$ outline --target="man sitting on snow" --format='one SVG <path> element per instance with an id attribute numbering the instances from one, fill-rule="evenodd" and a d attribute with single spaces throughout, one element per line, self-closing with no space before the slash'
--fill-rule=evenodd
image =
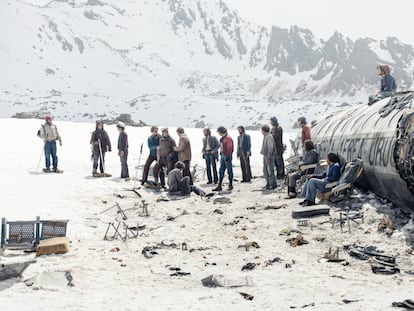
<path id="1" fill-rule="evenodd" d="M 168 191 L 170 195 L 189 195 L 192 191 L 198 195 L 204 196 L 205 192 L 195 186 L 190 185 L 190 176 L 183 176 L 183 172 L 185 168 L 185 164 L 179 160 L 174 166 L 175 168 L 168 173 Z"/>

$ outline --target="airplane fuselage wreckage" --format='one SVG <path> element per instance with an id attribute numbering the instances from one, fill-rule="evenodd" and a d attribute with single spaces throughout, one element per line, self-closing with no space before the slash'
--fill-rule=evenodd
<path id="1" fill-rule="evenodd" d="M 312 127 L 312 138 L 320 155 L 321 159 L 326 157 L 328 152 L 335 152 L 342 156 L 348 161 L 358 158 L 362 159 L 365 171 L 357 183 L 363 187 L 393 202 L 395 206 L 414 212 L 414 102 L 413 98 L 414 92 L 404 92 L 392 97 L 386 98 L 370 105 L 364 104 L 330 114 L 317 121 Z"/>

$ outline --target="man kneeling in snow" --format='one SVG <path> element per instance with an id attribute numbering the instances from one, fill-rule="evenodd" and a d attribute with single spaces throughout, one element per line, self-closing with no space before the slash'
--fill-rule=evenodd
<path id="1" fill-rule="evenodd" d="M 189 195 L 192 191 L 201 196 L 205 195 L 205 192 L 195 186 L 190 185 L 190 176 L 183 176 L 183 171 L 185 167 L 184 163 L 180 161 L 174 164 L 174 169 L 168 173 L 168 185 L 169 189 L 168 191 L 170 195 Z"/>

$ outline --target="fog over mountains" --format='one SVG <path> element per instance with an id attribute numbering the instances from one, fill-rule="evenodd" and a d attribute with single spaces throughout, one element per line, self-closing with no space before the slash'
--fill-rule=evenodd
<path id="1" fill-rule="evenodd" d="M 256 126 L 267 121 L 269 115 L 277 115 L 288 128 L 300 114 L 308 115 L 309 120 L 346 105 L 366 101 L 367 95 L 377 91 L 379 80 L 374 68 L 381 63 L 390 64 L 400 90 L 411 89 L 414 83 L 414 47 L 391 37 L 378 41 L 368 38 L 352 40 L 336 32 L 326 41 L 314 37 L 311 31 L 295 26 L 285 29 L 274 26 L 270 29 L 247 22 L 221 0 L 122 0 L 55 0 L 44 6 L 38 6 L 17 0 L 3 0 L 0 4 L 0 16 L 2 23 L 0 41 L 0 60 L 3 73 L 0 78 L 0 117 L 10 116 L 17 112 L 50 111 L 58 118 L 70 120 L 85 120 L 99 118 L 111 118 L 121 113 L 131 113 L 135 120 L 140 119 L 147 123 L 192 126 L 215 126 L 222 124 L 232 127 L 241 124 Z"/>

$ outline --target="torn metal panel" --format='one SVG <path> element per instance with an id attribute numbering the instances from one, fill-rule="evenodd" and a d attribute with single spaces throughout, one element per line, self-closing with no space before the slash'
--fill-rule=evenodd
<path id="1" fill-rule="evenodd" d="M 371 105 L 358 105 L 348 109 L 333 113 L 317 121 L 312 128 L 312 138 L 321 157 L 325 157 L 330 152 L 335 152 L 341 155 L 348 161 L 358 158 L 362 159 L 364 166 L 364 173 L 359 182 L 362 186 L 391 201 L 397 206 L 414 212 L 414 111 L 413 92 L 404 92 L 390 98 L 386 98 Z"/>

